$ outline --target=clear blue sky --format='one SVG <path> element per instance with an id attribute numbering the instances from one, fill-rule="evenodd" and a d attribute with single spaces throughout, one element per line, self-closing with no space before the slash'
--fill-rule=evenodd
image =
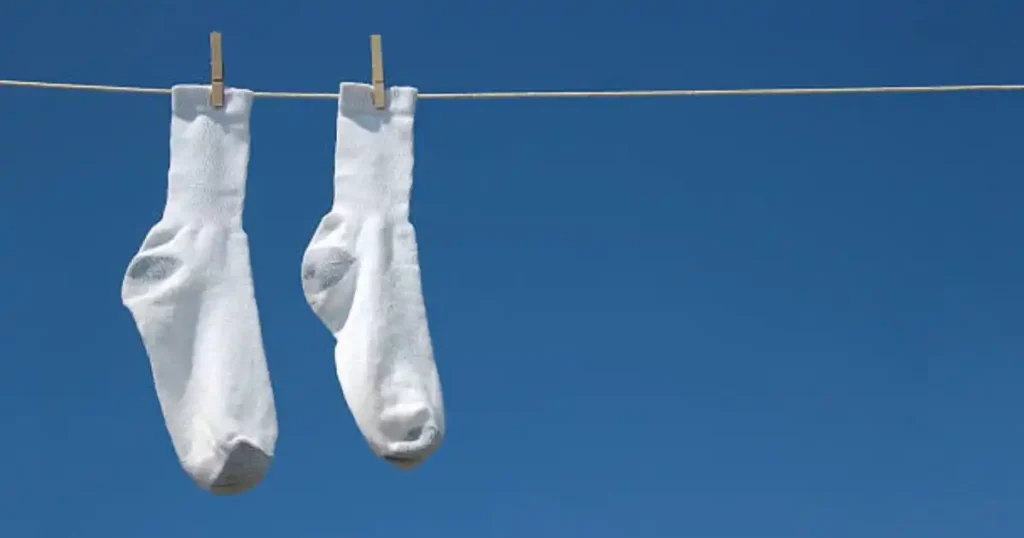
<path id="1" fill-rule="evenodd" d="M 708 98 L 664 100 L 424 101 L 419 105 L 413 221 L 418 230 L 427 307 L 447 404 L 449 431 L 443 450 L 416 472 L 402 473 L 371 456 L 347 411 L 334 372 L 331 337 L 304 303 L 300 281 L 301 254 L 330 200 L 335 107 L 331 101 L 258 100 L 254 106 L 246 224 L 281 432 L 275 464 L 258 490 L 222 499 L 197 489 L 180 469 L 163 425 L 143 348 L 118 292 L 126 266 L 165 202 L 170 103 L 168 97 L 0 88 L 0 360 L 1 416 L 0 535 L 13 538 L 393 537 L 450 538 L 845 538 L 1000 538 L 1024 535 L 1024 284 L 1024 94 Z M 383 33 L 388 81 L 430 91 L 699 88 L 1024 82 L 1024 3 L 998 0 L 738 1 L 303 2 L 11 0 L 0 15 L 0 78 L 167 87 L 208 81 L 208 31 L 223 31 L 228 84 L 258 90 L 334 92 L 339 82 L 369 80 L 369 34 Z"/>

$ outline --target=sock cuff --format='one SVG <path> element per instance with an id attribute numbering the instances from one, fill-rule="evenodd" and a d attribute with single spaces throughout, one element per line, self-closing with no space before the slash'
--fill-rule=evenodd
<path id="1" fill-rule="evenodd" d="M 218 123 L 227 124 L 248 124 L 255 93 L 246 89 L 226 88 L 224 94 L 224 105 L 220 108 L 215 108 L 210 104 L 211 86 L 207 85 L 185 84 L 181 84 L 171 87 L 172 113 L 175 117 L 186 119 L 193 119 L 198 116 L 208 116 Z"/>
<path id="2" fill-rule="evenodd" d="M 342 115 L 372 113 L 376 114 L 387 113 L 408 116 L 414 115 L 418 92 L 417 88 L 405 86 L 396 86 L 385 89 L 386 108 L 379 111 L 374 105 L 372 100 L 373 90 L 372 84 L 344 82 L 340 84 L 339 99 L 339 111 Z"/>
<path id="3" fill-rule="evenodd" d="M 384 110 L 375 109 L 372 100 L 373 87 L 369 84 L 355 83 L 342 83 L 340 87 L 337 120 L 334 186 L 334 209 L 360 213 L 378 213 L 407 218 L 412 182 L 413 152 L 413 128 L 417 89 L 410 87 L 391 87 L 386 93 L 387 102 Z"/>
<path id="4" fill-rule="evenodd" d="M 225 89 L 224 107 L 215 108 L 209 104 L 211 86 L 191 85 L 175 85 L 171 92 L 172 112 L 167 202 L 163 218 L 185 221 L 210 221 L 219 222 L 240 221 L 245 194 L 250 142 L 250 116 L 254 92 L 243 89 Z"/>

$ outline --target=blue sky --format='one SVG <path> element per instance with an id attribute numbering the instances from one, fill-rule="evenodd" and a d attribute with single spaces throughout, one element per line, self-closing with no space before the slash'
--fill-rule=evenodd
<path id="1" fill-rule="evenodd" d="M 118 292 L 127 263 L 164 207 L 170 114 L 168 97 L 0 88 L 0 339 L 3 478 L 0 482 L 0 535 L 14 537 L 434 537 L 979 538 L 1024 535 L 1024 383 L 1023 94 L 974 94 L 601 100 L 423 101 L 417 112 L 414 206 L 430 325 L 445 393 L 449 431 L 445 445 L 425 467 L 404 474 L 373 458 L 351 419 L 334 375 L 331 337 L 303 302 L 300 256 L 331 198 L 335 108 L 330 101 L 257 101 L 254 107 L 246 225 L 281 430 L 274 467 L 260 488 L 239 497 L 216 498 L 192 485 L 178 465 L 161 418 L 144 350 Z M 208 81 L 208 32 L 223 31 L 228 84 L 258 90 L 334 92 L 339 82 L 369 80 L 369 34 L 383 33 L 387 81 L 430 91 L 710 88 L 900 84 L 1022 83 L 1024 3 L 992 0 L 727 1 L 275 2 L 7 1 L 0 17 L 0 78 L 167 87 Z"/>

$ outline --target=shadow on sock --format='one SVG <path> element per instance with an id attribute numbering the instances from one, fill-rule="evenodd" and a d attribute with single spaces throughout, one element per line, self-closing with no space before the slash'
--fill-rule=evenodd
<path id="1" fill-rule="evenodd" d="M 257 486 L 264 478 L 272 462 L 272 458 L 256 447 L 244 441 L 239 441 L 233 447 L 221 471 L 208 489 L 216 495 L 227 496 L 243 493 Z"/>

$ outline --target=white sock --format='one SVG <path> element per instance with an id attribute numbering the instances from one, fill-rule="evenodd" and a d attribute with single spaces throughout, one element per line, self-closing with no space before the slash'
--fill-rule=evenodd
<path id="1" fill-rule="evenodd" d="M 441 444 L 445 429 L 442 395 L 427 323 L 414 228 L 409 220 L 413 162 L 413 127 L 417 89 L 405 87 L 389 88 L 387 110 L 376 110 L 371 101 L 372 87 L 363 84 L 343 83 L 340 90 L 335 163 L 335 191 L 332 209 L 322 219 L 304 255 L 302 271 L 303 287 L 308 304 L 337 339 L 335 354 L 337 373 L 345 398 L 360 429 L 374 453 L 404 470 L 422 464 Z"/>
<path id="2" fill-rule="evenodd" d="M 168 192 L 163 217 L 149 232 L 130 264 L 123 281 L 122 300 L 135 320 L 150 361 L 158 398 L 170 436 L 182 466 L 199 486 L 221 496 L 240 493 L 260 484 L 271 463 L 277 436 L 276 411 L 265 358 L 251 274 L 247 236 L 241 227 L 249 154 L 249 121 L 253 95 L 249 90 L 227 89 L 223 109 L 209 106 L 209 86 L 181 85 L 173 87 Z"/>

